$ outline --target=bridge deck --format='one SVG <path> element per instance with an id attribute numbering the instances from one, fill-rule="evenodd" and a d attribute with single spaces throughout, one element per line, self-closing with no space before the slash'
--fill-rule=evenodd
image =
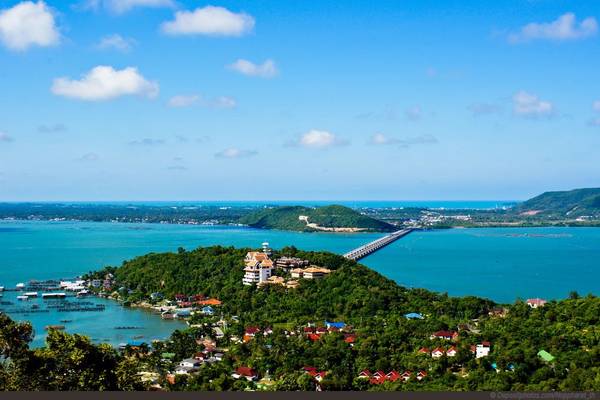
<path id="1" fill-rule="evenodd" d="M 355 261 L 367 256 L 378 250 L 403 237 L 414 230 L 411 228 L 407 228 L 392 233 L 381 238 L 371 242 L 352 250 L 344 255 L 344 257 Z"/>

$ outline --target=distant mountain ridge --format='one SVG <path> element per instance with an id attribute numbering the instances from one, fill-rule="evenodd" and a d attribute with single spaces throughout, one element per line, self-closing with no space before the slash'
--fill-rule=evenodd
<path id="1" fill-rule="evenodd" d="M 514 211 L 518 214 L 569 217 L 594 216 L 600 216 L 600 188 L 584 188 L 567 191 L 560 191 L 546 192 L 522 203 L 515 207 Z"/>
<path id="2" fill-rule="evenodd" d="M 241 218 L 240 223 L 258 228 L 303 231 L 332 231 L 343 232 L 370 231 L 387 232 L 397 229 L 394 225 L 369 217 L 347 207 L 338 205 L 325 206 L 313 208 L 301 206 L 287 206 L 271 208 L 256 212 Z"/>

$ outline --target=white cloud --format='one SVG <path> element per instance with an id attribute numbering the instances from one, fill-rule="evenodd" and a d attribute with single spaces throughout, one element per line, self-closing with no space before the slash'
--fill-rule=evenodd
<path id="1" fill-rule="evenodd" d="M 596 102 L 595 100 L 592 106 L 594 111 L 600 112 L 600 100 L 597 100 Z"/>
<path id="2" fill-rule="evenodd" d="M 349 142 L 340 138 L 336 135 L 331 132 L 313 129 L 301 135 L 297 140 L 287 143 L 292 146 L 301 146 L 306 148 L 323 149 L 338 146 L 345 145 Z"/>
<path id="3" fill-rule="evenodd" d="M 402 139 L 385 135 L 381 133 L 376 133 L 371 136 L 369 143 L 375 145 L 397 145 L 401 147 L 409 147 L 413 145 L 424 144 L 433 144 L 438 143 L 437 138 L 432 135 L 424 135 L 413 137 L 406 138 Z"/>
<path id="4" fill-rule="evenodd" d="M 213 99 L 206 99 L 196 93 L 191 95 L 178 95 L 171 97 L 167 103 L 169 107 L 177 108 L 181 108 L 188 107 L 193 105 L 198 104 L 205 107 L 218 108 L 234 108 L 237 106 L 237 102 L 234 98 L 226 96 L 220 96 Z"/>
<path id="5" fill-rule="evenodd" d="M 394 144 L 398 143 L 398 139 L 387 136 L 381 133 L 374 133 L 376 134 L 372 135 L 370 140 L 370 144 L 377 145 L 387 145 Z"/>
<path id="6" fill-rule="evenodd" d="M 128 67 L 121 70 L 116 70 L 110 66 L 97 66 L 84 75 L 80 80 L 74 80 L 64 77 L 54 79 L 51 91 L 56 95 L 88 101 L 96 101 L 107 100 L 127 95 L 137 95 L 151 98 L 157 96 L 159 91 L 159 86 L 157 82 L 147 80 L 138 72 L 137 68 L 132 67 Z"/>
<path id="7" fill-rule="evenodd" d="M 237 102 L 234 98 L 226 96 L 220 96 L 213 100 L 212 101 L 212 106 L 216 108 L 234 108 L 237 106 Z"/>
<path id="8" fill-rule="evenodd" d="M 576 17 L 574 13 L 565 13 L 552 22 L 546 23 L 530 23 L 521 28 L 519 32 L 510 34 L 508 38 L 510 42 L 515 43 L 527 42 L 534 40 L 554 40 L 559 41 L 581 39 L 593 36 L 598 32 L 598 24 L 595 18 L 589 17 L 577 23 Z"/>
<path id="9" fill-rule="evenodd" d="M 269 59 L 265 60 L 262 64 L 256 64 L 244 59 L 239 59 L 227 67 L 233 70 L 244 75 L 251 76 L 266 78 L 271 78 L 277 75 L 278 71 L 276 66 L 273 60 Z"/>
<path id="10" fill-rule="evenodd" d="M 221 36 L 241 36 L 252 31 L 255 21 L 253 17 L 244 13 L 234 13 L 223 7 L 207 6 L 202 8 L 198 8 L 193 11 L 176 11 L 174 20 L 165 22 L 161 26 L 161 30 L 165 33 L 171 35 L 198 35 Z"/>
<path id="11" fill-rule="evenodd" d="M 188 107 L 196 103 L 200 100 L 200 95 L 177 95 L 170 98 L 168 102 L 168 107 L 179 108 Z"/>
<path id="12" fill-rule="evenodd" d="M 107 7 L 111 10 L 117 13 L 124 13 L 134 8 L 139 7 L 161 8 L 162 7 L 172 7 L 176 4 L 171 0 L 105 0 Z"/>
<path id="13" fill-rule="evenodd" d="M 228 159 L 241 158 L 250 157 L 259 153 L 253 150 L 242 150 L 238 148 L 232 147 L 221 151 L 215 154 L 215 157 L 220 158 L 230 158 Z"/>
<path id="14" fill-rule="evenodd" d="M 12 142 L 13 140 L 13 138 L 9 135 L 7 133 L 3 132 L 0 131 L 0 142 Z"/>
<path id="15" fill-rule="evenodd" d="M 533 117 L 550 116 L 555 113 L 555 106 L 550 102 L 545 100 L 541 100 L 538 96 L 524 91 L 518 91 L 513 97 L 513 111 L 516 115 Z"/>
<path id="16" fill-rule="evenodd" d="M 48 47 L 59 44 L 60 39 L 60 35 L 56 26 L 53 14 L 48 6 L 42 0 L 36 3 L 29 1 L 24 1 L 8 9 L 0 11 L 0 41 L 11 50 L 22 51 L 26 50 L 32 46 Z"/>
<path id="17" fill-rule="evenodd" d="M 137 42 L 133 39 L 129 38 L 125 38 L 118 34 L 111 34 L 113 35 L 104 36 L 100 41 L 97 46 L 100 49 L 112 49 L 117 50 L 123 52 L 129 52 L 133 46 Z"/>
<path id="18" fill-rule="evenodd" d="M 405 111 L 405 115 L 407 119 L 414 121 L 421 119 L 422 115 L 422 110 L 419 106 L 415 106 L 410 108 Z"/>

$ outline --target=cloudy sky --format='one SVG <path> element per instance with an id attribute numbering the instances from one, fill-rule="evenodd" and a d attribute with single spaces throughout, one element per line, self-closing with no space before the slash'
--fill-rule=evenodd
<path id="1" fill-rule="evenodd" d="M 195 0 L 75 0 L 19 1 L 0 0 L 0 200 L 269 200 L 312 199 L 330 200 L 523 199 L 543 191 L 600 186 L 600 9 L 595 1 L 536 0 L 507 0 L 476 5 L 468 0 L 443 2 L 428 0 L 286 2 L 271 0 L 256 2 L 226 1 L 206 3 Z"/>

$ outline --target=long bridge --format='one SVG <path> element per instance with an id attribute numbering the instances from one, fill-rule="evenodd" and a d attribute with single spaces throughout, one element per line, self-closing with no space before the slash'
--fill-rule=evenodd
<path id="1" fill-rule="evenodd" d="M 355 261 L 367 256 L 397 240 L 407 235 L 415 229 L 413 228 L 407 228 L 400 230 L 396 231 L 390 234 L 352 250 L 344 255 L 345 258 L 350 259 Z"/>

